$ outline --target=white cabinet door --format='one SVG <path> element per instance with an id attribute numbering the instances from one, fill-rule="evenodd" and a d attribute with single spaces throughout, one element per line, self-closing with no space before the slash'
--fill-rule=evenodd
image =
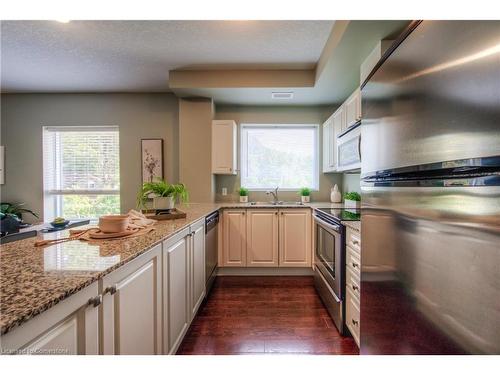
<path id="1" fill-rule="evenodd" d="M 161 245 L 158 245 L 132 261 L 106 276 L 102 279 L 103 291 L 103 354 L 161 354 Z"/>
<path id="2" fill-rule="evenodd" d="M 346 100 L 345 105 L 346 128 L 347 128 L 353 125 L 361 119 L 361 92 L 359 88 L 354 91 L 354 93 Z"/>
<path id="3" fill-rule="evenodd" d="M 172 237 L 163 243 L 163 266 L 164 274 L 163 278 L 164 302 L 164 314 L 163 318 L 164 326 L 164 346 L 163 353 L 168 354 L 175 353 L 183 338 L 188 328 L 190 315 L 189 310 L 189 273 L 189 228 Z"/>
<path id="4" fill-rule="evenodd" d="M 335 171 L 336 164 L 335 160 L 336 156 L 334 148 L 335 143 L 334 124 L 334 114 L 328 119 L 327 119 L 323 125 L 323 172 L 326 173 Z"/>
<path id="5" fill-rule="evenodd" d="M 236 151 L 237 145 L 237 128 L 236 123 L 232 120 L 214 120 L 212 123 L 212 174 L 236 174 L 237 164 L 237 155 Z"/>
<path id="6" fill-rule="evenodd" d="M 190 234 L 190 259 L 191 301 L 191 321 L 196 314 L 205 296 L 205 219 L 203 219 L 190 226 L 191 233 Z"/>
<path id="7" fill-rule="evenodd" d="M 331 124 L 328 120 L 323 124 L 322 128 L 323 146 L 323 159 L 322 169 L 324 173 L 327 173 L 331 171 L 329 167 L 330 165 L 331 140 L 331 134 L 330 130 L 331 126 L 329 125 Z"/>
<path id="8" fill-rule="evenodd" d="M 36 354 L 89 354 L 94 355 L 99 354 L 99 328 L 98 307 L 101 301 L 101 297 L 98 293 L 98 283 L 96 282 L 64 300 L 48 310 L 9 332 L 1 337 L 0 344 L 3 353 Z"/>
<path id="9" fill-rule="evenodd" d="M 279 263 L 280 267 L 311 267 L 312 252 L 311 225 L 311 211 L 308 209 L 280 209 L 280 218 L 279 225 L 280 231 L 279 244 Z"/>
<path id="10" fill-rule="evenodd" d="M 278 209 L 247 209 L 247 247 L 246 252 L 247 256 L 246 267 L 277 267 L 279 263 L 278 259 Z"/>
<path id="11" fill-rule="evenodd" d="M 246 238 L 246 210 L 224 210 L 223 217 L 223 234 L 222 238 L 223 244 L 223 265 L 226 267 L 242 267 L 246 266 L 246 255 L 247 251 Z"/>

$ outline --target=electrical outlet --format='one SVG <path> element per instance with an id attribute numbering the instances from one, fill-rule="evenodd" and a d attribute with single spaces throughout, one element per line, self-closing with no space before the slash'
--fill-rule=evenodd
<path id="1" fill-rule="evenodd" d="M 224 187 L 222 189 L 222 196 L 226 196 L 227 194 L 227 189 L 228 188 Z"/>

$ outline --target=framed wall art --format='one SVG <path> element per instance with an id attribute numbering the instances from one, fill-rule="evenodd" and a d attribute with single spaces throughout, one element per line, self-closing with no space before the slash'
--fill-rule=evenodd
<path id="1" fill-rule="evenodd" d="M 142 182 L 151 182 L 159 178 L 163 180 L 163 139 L 141 139 L 141 144 L 142 178 Z"/>

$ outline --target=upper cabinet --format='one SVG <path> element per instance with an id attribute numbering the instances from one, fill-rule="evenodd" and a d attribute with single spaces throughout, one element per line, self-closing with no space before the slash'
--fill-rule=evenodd
<path id="1" fill-rule="evenodd" d="M 361 120 L 361 92 L 358 87 L 345 102 L 344 106 L 345 108 L 345 129 L 346 129 L 355 124 Z"/>
<path id="2" fill-rule="evenodd" d="M 212 120 L 212 174 L 236 174 L 237 170 L 237 127 L 235 121 L 231 120 Z"/>
<path id="3" fill-rule="evenodd" d="M 326 173 L 330 172 L 334 172 L 336 167 L 335 159 L 336 153 L 334 149 L 335 140 L 334 127 L 334 115 L 326 120 L 322 127 L 323 145 L 323 172 Z"/>

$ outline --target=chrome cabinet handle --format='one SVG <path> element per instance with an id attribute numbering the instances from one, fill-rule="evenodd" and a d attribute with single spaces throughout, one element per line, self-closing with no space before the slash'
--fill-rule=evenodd
<path id="1" fill-rule="evenodd" d="M 359 323 L 357 320 L 353 319 L 352 320 L 353 325 L 358 325 Z"/>
<path id="2" fill-rule="evenodd" d="M 88 306 L 97 307 L 102 303 L 102 295 L 98 295 L 98 296 L 90 298 L 88 301 Z"/>
<path id="3" fill-rule="evenodd" d="M 360 266 L 356 263 L 354 262 L 353 262 L 352 261 L 352 266 L 355 268 Z"/>
<path id="4" fill-rule="evenodd" d="M 111 295 L 115 294 L 117 290 L 116 286 L 110 286 L 106 288 L 105 288 L 103 292 L 103 295 L 109 293 Z"/>

